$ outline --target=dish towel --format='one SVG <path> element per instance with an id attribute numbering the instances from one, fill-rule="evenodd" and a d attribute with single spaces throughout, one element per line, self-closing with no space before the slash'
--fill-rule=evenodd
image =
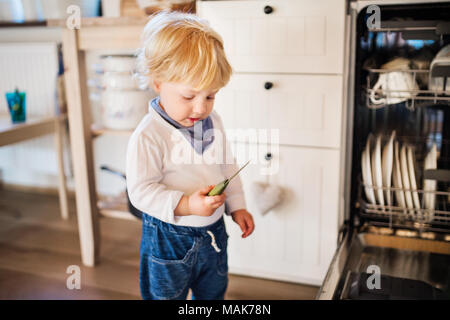
<path id="1" fill-rule="evenodd" d="M 252 197 L 253 202 L 259 214 L 264 215 L 274 208 L 282 202 L 284 192 L 282 188 L 279 186 L 263 182 L 255 181 L 250 184 L 250 193 Z"/>

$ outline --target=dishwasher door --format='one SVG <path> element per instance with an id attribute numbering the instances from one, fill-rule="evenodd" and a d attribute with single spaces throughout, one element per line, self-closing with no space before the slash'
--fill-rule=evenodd
<path id="1" fill-rule="evenodd" d="M 342 189 L 344 201 L 343 210 L 347 233 L 339 244 L 316 299 L 342 299 L 349 298 L 349 286 L 355 278 L 355 274 L 360 275 L 359 280 L 364 279 L 363 273 L 369 273 L 367 267 L 372 266 L 378 267 L 385 284 L 387 280 L 392 284 L 430 289 L 429 299 L 446 297 L 448 290 L 450 258 L 449 240 L 445 242 L 422 239 L 408 239 L 396 236 L 391 236 L 387 238 L 356 229 L 353 224 L 358 225 L 360 221 L 351 214 L 352 209 L 351 190 L 355 180 L 352 174 L 352 168 L 361 156 L 353 156 L 353 150 L 360 137 L 354 133 L 355 111 L 355 97 L 361 94 L 356 88 L 356 79 L 362 76 L 355 70 L 360 70 L 362 64 L 361 57 L 357 58 L 357 49 L 359 45 L 357 39 L 358 17 L 362 10 L 366 10 L 370 4 L 380 4 L 376 1 L 358 1 L 350 3 L 347 19 L 345 77 L 347 88 L 345 95 L 345 112 L 343 113 L 345 125 L 344 139 L 345 143 L 342 161 L 345 165 Z M 427 4 L 431 1 L 409 0 L 411 1 L 393 0 L 388 3 L 405 5 L 418 4 Z M 443 246 L 443 251 L 435 250 L 436 246 Z M 411 240 L 416 245 L 410 245 Z M 432 249 L 427 251 L 423 247 Z"/>
<path id="2" fill-rule="evenodd" d="M 362 232 L 346 236 L 333 259 L 322 286 L 318 292 L 317 299 L 428 299 L 450 299 L 450 242 L 396 236 Z M 375 273 L 379 274 L 379 286 L 373 287 L 376 282 L 374 277 L 370 278 Z"/>
<path id="3" fill-rule="evenodd" d="M 335 299 L 338 294 L 339 288 L 342 287 L 343 277 L 344 271 L 350 256 L 354 257 L 358 257 L 358 254 L 361 250 L 353 246 L 353 234 L 347 234 L 337 249 L 321 287 L 318 292 L 316 299 L 321 300 L 331 300 Z M 351 254 L 352 250 L 356 252 L 356 253 Z M 356 247 L 358 244 L 356 242 Z"/>

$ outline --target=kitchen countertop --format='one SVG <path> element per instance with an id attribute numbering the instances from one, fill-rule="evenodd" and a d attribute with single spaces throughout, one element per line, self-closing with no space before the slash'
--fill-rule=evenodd
<path id="1" fill-rule="evenodd" d="M 144 25 L 148 21 L 148 17 L 139 18 L 141 17 L 92 17 L 88 18 L 81 18 L 81 26 L 88 26 L 92 27 L 99 26 L 111 26 L 134 25 Z M 66 27 L 66 19 L 48 19 L 47 22 L 47 26 L 54 27 Z"/>

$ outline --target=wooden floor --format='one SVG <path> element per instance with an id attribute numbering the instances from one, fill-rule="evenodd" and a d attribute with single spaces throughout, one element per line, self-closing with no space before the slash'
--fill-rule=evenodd
<path id="1" fill-rule="evenodd" d="M 81 261 L 74 199 L 70 199 L 70 219 L 64 222 L 60 217 L 57 196 L 18 192 L 2 189 L 0 193 L 0 299 L 140 299 L 138 278 L 139 270 L 139 246 L 141 231 L 139 222 L 105 218 L 100 219 L 101 233 L 101 263 L 93 268 L 83 266 Z M 239 276 L 231 274 L 226 299 L 314 299 L 318 287 Z M 65 284 L 69 275 L 66 271 L 69 265 L 79 265 L 81 270 L 81 290 L 68 290 Z"/>

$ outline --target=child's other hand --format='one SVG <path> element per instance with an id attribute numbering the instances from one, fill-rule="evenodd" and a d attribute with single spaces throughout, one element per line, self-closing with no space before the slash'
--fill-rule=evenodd
<path id="1" fill-rule="evenodd" d="M 225 192 L 220 195 L 214 196 L 210 196 L 206 195 L 214 188 L 214 184 L 209 186 L 195 192 L 189 196 L 189 210 L 192 214 L 202 216 L 211 216 L 215 211 L 219 207 L 225 202 L 226 197 Z"/>
<path id="2" fill-rule="evenodd" d="M 241 209 L 235 211 L 231 213 L 233 220 L 233 221 L 239 225 L 243 233 L 241 238 L 245 238 L 250 235 L 253 231 L 255 227 L 252 215 L 246 210 L 245 209 Z"/>

